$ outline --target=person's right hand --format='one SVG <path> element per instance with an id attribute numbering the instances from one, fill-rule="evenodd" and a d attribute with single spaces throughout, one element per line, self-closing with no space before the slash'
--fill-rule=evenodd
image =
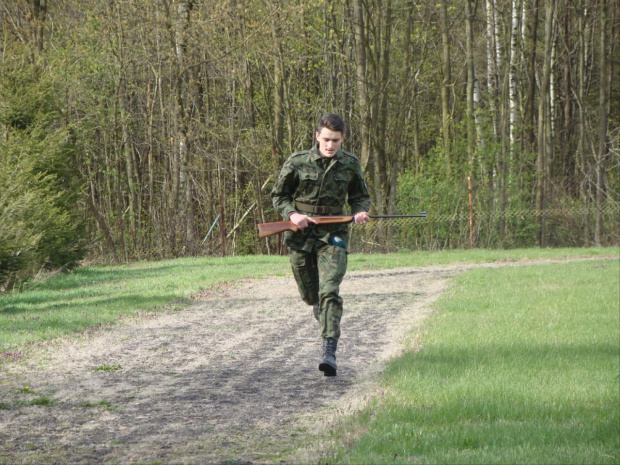
<path id="1" fill-rule="evenodd" d="M 311 224 L 318 224 L 318 222 L 311 217 L 306 215 L 294 212 L 289 216 L 289 220 L 293 222 L 299 229 L 303 229 L 307 227 Z"/>

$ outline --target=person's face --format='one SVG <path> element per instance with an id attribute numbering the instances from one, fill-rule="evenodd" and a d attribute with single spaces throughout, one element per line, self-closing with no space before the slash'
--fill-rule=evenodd
<path id="1" fill-rule="evenodd" d="M 330 158 L 334 156 L 339 149 L 341 145 L 344 140 L 344 136 L 341 132 L 337 131 L 333 131 L 329 129 L 324 127 L 320 132 L 316 132 L 316 138 L 319 143 L 319 150 L 322 155 Z"/>

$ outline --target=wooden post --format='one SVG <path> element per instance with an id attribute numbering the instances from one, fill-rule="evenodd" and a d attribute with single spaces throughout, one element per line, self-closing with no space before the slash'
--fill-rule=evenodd
<path id="1" fill-rule="evenodd" d="M 469 221 L 470 243 L 470 249 L 474 249 L 473 228 L 473 205 L 472 190 L 471 177 L 468 177 L 468 181 L 469 203 Z"/>
<path id="2" fill-rule="evenodd" d="M 225 195 L 221 194 L 220 200 L 221 206 L 220 204 L 221 209 L 220 214 L 220 224 L 222 243 L 222 256 L 225 257 L 226 255 L 226 234 L 225 219 L 224 200 L 224 196 Z"/>

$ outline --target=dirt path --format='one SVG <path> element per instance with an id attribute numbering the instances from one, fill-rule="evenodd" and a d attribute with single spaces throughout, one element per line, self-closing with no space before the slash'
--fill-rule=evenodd
<path id="1" fill-rule="evenodd" d="M 195 305 L 185 310 L 141 317 L 92 336 L 43 348 L 26 362 L 11 364 L 10 373 L 0 374 L 0 403 L 14 408 L 0 410 L 0 463 L 63 463 L 84 464 L 107 463 L 240 463 L 317 462 L 321 447 L 321 433 L 337 415 L 351 411 L 368 399 L 376 385 L 377 375 L 386 360 L 401 350 L 404 335 L 419 326 L 430 311 L 430 305 L 446 288 L 451 276 L 476 266 L 495 267 L 502 264 L 446 266 L 349 273 L 341 289 L 345 302 L 342 337 L 338 349 L 339 376 L 332 378 L 324 377 L 317 369 L 321 349 L 317 326 L 310 309 L 300 301 L 292 278 L 246 281 L 199 296 Z M 54 401 L 50 406 L 25 406 L 26 401 L 44 398 Z M 306 440 L 313 440 L 312 450 L 298 449 Z M 28 385 L 29 393 L 18 392 Z"/>

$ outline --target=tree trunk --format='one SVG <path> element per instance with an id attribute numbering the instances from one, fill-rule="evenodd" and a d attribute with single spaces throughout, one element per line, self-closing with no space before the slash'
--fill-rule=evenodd
<path id="1" fill-rule="evenodd" d="M 536 210 L 539 215 L 538 230 L 538 244 L 542 247 L 546 247 L 546 224 L 545 213 L 547 198 L 547 189 L 548 155 L 547 151 L 548 147 L 548 141 L 551 135 L 547 131 L 548 127 L 547 122 L 549 114 L 549 105 L 548 94 L 551 72 L 551 61 L 553 14 L 555 6 L 555 0 L 545 0 L 545 8 L 546 12 L 545 27 L 544 57 L 543 74 L 540 84 L 538 120 L 538 151 L 536 167 L 536 177 L 537 181 L 536 196 Z"/>
<path id="2" fill-rule="evenodd" d="M 471 0 L 465 0 L 466 40 L 466 55 L 467 83 L 466 100 L 467 98 L 466 113 L 467 137 L 467 149 L 469 170 L 469 176 L 473 178 L 474 172 L 474 157 L 476 144 L 474 126 L 474 104 L 475 74 L 474 63 L 472 19 L 473 15 Z"/>
<path id="3" fill-rule="evenodd" d="M 107 223 L 104 217 L 101 213 L 102 208 L 95 205 L 96 187 L 95 189 L 96 178 L 93 174 L 93 171 L 89 165 L 86 165 L 86 169 L 88 173 L 88 182 L 86 195 L 84 196 L 87 208 L 90 213 L 95 219 L 103 236 L 109 250 L 113 257 L 114 262 L 119 262 L 119 260 L 113 238 Z"/>
<path id="4" fill-rule="evenodd" d="M 512 24 L 511 29 L 510 52 L 509 75 L 509 163 L 511 165 L 514 160 L 516 146 L 517 103 L 516 84 L 517 70 L 517 39 L 519 35 L 519 27 L 518 0 L 511 0 L 511 18 Z"/>
<path id="5" fill-rule="evenodd" d="M 532 5 L 532 13 L 530 19 L 528 39 L 526 46 L 528 60 L 527 65 L 528 88 L 526 98 L 526 103 L 524 127 L 525 135 L 525 150 L 529 152 L 532 150 L 536 137 L 534 129 L 535 127 L 535 103 L 536 81 L 536 59 L 537 43 L 538 21 L 539 0 L 533 0 Z"/>
<path id="6" fill-rule="evenodd" d="M 586 0 L 581 0 L 579 11 L 579 18 L 578 22 L 579 34 L 578 93 L 578 120 L 579 134 L 577 144 L 577 148 L 574 177 L 579 181 L 579 188 L 580 198 L 584 205 L 587 205 L 588 201 L 586 179 L 587 166 L 585 152 L 586 128 L 585 96 L 586 76 L 586 58 L 585 54 L 587 9 L 585 5 Z M 589 245 L 590 237 L 590 231 L 588 218 L 586 217 L 584 223 L 583 228 L 584 245 Z"/>
<path id="7" fill-rule="evenodd" d="M 387 0 L 383 8 L 383 17 L 382 21 L 383 37 L 380 56 L 380 66 L 378 83 L 380 99 L 380 104 L 378 114 L 378 130 L 376 136 L 376 148 L 373 163 L 374 167 L 375 193 L 375 204 L 380 214 L 386 211 L 386 195 L 389 191 L 387 173 L 386 164 L 386 160 L 395 158 L 399 155 L 396 153 L 388 154 L 386 149 L 387 139 L 388 102 L 389 98 L 389 94 L 387 90 L 390 78 L 390 56 L 392 21 L 392 11 L 391 0 Z"/>
<path id="8" fill-rule="evenodd" d="M 451 149 L 450 136 L 449 91 L 451 84 L 451 67 L 450 58 L 449 35 L 449 31 L 447 7 L 447 0 L 441 0 L 440 11 L 441 31 L 443 51 L 442 56 L 442 68 L 443 72 L 441 92 L 442 122 L 443 147 L 445 158 L 446 175 L 450 176 L 451 172 Z"/>
<path id="9" fill-rule="evenodd" d="M 413 140 L 414 162 L 414 171 L 416 175 L 421 171 L 419 140 L 419 121 L 418 98 L 418 90 L 417 77 L 418 76 L 414 77 L 413 90 L 413 104 L 412 108 L 413 112 Z"/>
<path id="10" fill-rule="evenodd" d="M 366 36 L 363 4 L 362 0 L 353 0 L 355 29 L 355 49 L 357 84 L 357 91 L 361 123 L 361 132 L 360 136 L 361 142 L 361 161 L 362 167 L 365 171 L 370 158 L 370 118 L 367 82 L 366 43 Z"/>
<path id="11" fill-rule="evenodd" d="M 29 0 L 29 10 L 27 16 L 26 16 L 30 24 L 29 30 L 26 34 L 30 37 L 28 39 L 40 55 L 44 50 L 44 37 L 45 23 L 48 7 L 48 0 Z M 33 53 L 31 59 L 33 63 L 35 62 L 34 55 Z M 2 19 L 3 11 L 0 15 L 0 25 Z M 1 2 L 0 7 L 2 7 Z"/>
<path id="12" fill-rule="evenodd" d="M 500 49 L 497 45 L 498 41 L 495 13 L 495 0 L 486 0 L 487 25 L 486 29 L 487 55 L 487 86 L 489 97 L 489 107 L 493 131 L 494 139 L 498 136 L 499 132 L 498 123 L 499 118 L 498 113 L 498 87 L 499 82 L 498 71 L 501 60 L 499 53 Z"/>
<path id="13" fill-rule="evenodd" d="M 121 144 L 124 155 L 127 180 L 127 186 L 129 205 L 129 218 L 130 232 L 132 237 L 133 249 L 136 250 L 137 246 L 138 215 L 138 196 L 137 192 L 138 180 L 136 177 L 136 171 L 134 156 L 131 144 L 131 140 L 130 129 L 128 125 L 128 115 L 126 109 L 128 106 L 126 91 L 123 84 L 120 90 L 121 93 L 120 112 L 122 131 L 122 140 Z"/>
<path id="14" fill-rule="evenodd" d="M 274 144 L 275 152 L 280 162 L 283 162 L 284 152 L 283 148 L 284 140 L 284 71 L 283 54 L 279 35 L 277 31 L 277 25 L 274 25 L 273 36 L 275 50 L 274 53 L 274 129 Z"/>
<path id="15" fill-rule="evenodd" d="M 195 236 L 193 222 L 193 203 L 192 186 L 190 175 L 191 156 L 189 135 L 189 111 L 187 103 L 189 88 L 187 84 L 187 73 L 185 68 L 186 38 L 190 22 L 190 16 L 193 5 L 192 0 L 181 0 L 178 5 L 178 19 L 177 32 L 175 37 L 176 71 L 177 75 L 176 90 L 177 105 L 176 113 L 178 159 L 178 208 L 177 213 L 181 219 L 181 224 L 184 229 L 184 254 L 194 255 Z"/>
<path id="16" fill-rule="evenodd" d="M 547 157 L 549 161 L 548 166 L 550 170 L 553 166 L 555 159 L 555 145 L 556 121 L 557 117 L 556 112 L 557 93 L 556 84 L 556 58 L 557 46 L 556 33 L 557 29 L 556 22 L 553 20 L 551 46 L 549 92 L 549 105 L 547 123 L 549 127 L 548 132 L 549 137 L 547 139 L 548 149 Z"/>
<path id="17" fill-rule="evenodd" d="M 607 0 L 600 0 L 599 6 L 600 24 L 599 76 L 599 108 L 598 151 L 596 163 L 596 204 L 595 245 L 600 246 L 602 242 L 603 228 L 602 213 L 604 201 L 605 185 L 605 161 L 607 154 L 607 119 L 608 121 L 607 108 L 608 75 L 607 66 L 607 45 L 608 41 L 607 14 Z"/>

